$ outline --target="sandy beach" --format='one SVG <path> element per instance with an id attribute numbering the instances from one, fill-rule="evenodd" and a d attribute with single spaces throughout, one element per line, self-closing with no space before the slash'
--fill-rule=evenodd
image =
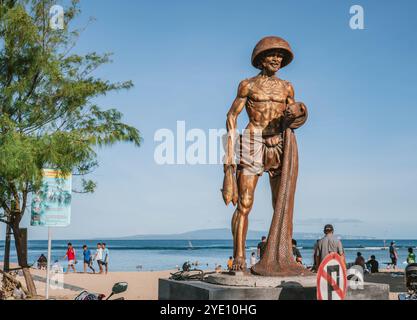
<path id="1" fill-rule="evenodd" d="M 74 299 L 81 291 L 85 290 L 96 293 L 102 293 L 108 296 L 111 292 L 113 284 L 117 282 L 126 282 L 129 284 L 128 289 L 125 293 L 121 294 L 126 300 L 158 300 L 158 278 L 168 278 L 173 271 L 156 271 L 154 272 L 109 272 L 106 276 L 105 274 L 75 273 L 64 274 L 64 289 L 50 289 L 49 295 L 51 299 L 68 300 Z M 32 269 L 31 272 L 33 276 L 39 297 L 41 299 L 45 297 L 46 270 Z M 23 277 L 19 276 L 17 278 L 25 287 L 25 282 Z M 120 296 L 113 296 L 116 298 Z"/>
<path id="2" fill-rule="evenodd" d="M 107 296 L 111 291 L 113 284 L 117 282 L 127 282 L 129 286 L 127 291 L 121 295 L 128 300 L 156 300 L 158 297 L 158 279 L 162 277 L 164 278 L 169 277 L 171 271 L 160 271 L 158 272 L 110 272 L 106 275 L 102 274 L 88 274 L 76 273 L 64 274 L 64 289 L 54 290 L 50 290 L 50 298 L 59 299 L 71 300 L 83 290 L 90 291 L 96 293 L 102 293 Z M 44 295 L 45 287 L 45 271 L 34 270 L 33 274 L 35 277 L 38 294 Z"/>

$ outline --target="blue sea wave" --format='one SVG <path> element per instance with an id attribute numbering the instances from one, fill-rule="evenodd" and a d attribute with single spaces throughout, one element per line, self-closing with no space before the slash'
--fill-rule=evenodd
<path id="1" fill-rule="evenodd" d="M 232 240 L 103 240 L 111 250 L 189 250 L 228 249 L 233 248 L 233 244 Z M 354 250 L 383 250 L 388 248 L 389 242 L 384 246 L 382 240 L 342 240 L 344 248 Z M 47 245 L 47 241 L 41 240 L 28 240 L 28 249 L 36 250 L 45 248 Z M 86 243 L 90 249 L 95 249 L 97 240 L 72 240 L 73 247 L 81 247 Z M 417 240 L 396 240 L 396 247 L 399 248 L 417 247 Z M 303 249 L 313 249 L 316 240 L 298 240 L 298 248 Z M 54 240 L 51 245 L 55 249 L 63 249 L 67 248 L 67 240 Z M 255 240 L 247 240 L 247 248 L 256 249 L 257 245 L 259 241 Z M 4 248 L 4 241 L 0 240 L 0 249 Z M 14 241 L 12 241 L 12 246 L 14 245 Z"/>

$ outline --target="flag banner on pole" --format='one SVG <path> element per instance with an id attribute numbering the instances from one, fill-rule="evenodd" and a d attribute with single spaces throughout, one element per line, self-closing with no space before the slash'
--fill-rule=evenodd
<path id="1" fill-rule="evenodd" d="M 47 169 L 43 169 L 43 175 L 42 186 L 38 192 L 33 196 L 31 208 L 31 226 L 60 227 L 65 227 L 70 224 L 71 210 L 71 201 L 72 179 L 72 175 L 63 175 L 59 170 Z"/>

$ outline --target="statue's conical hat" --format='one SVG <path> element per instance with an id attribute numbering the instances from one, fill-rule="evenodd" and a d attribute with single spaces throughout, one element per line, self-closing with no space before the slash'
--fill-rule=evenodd
<path id="1" fill-rule="evenodd" d="M 280 50 L 283 55 L 283 59 L 281 67 L 285 67 L 287 65 L 292 61 L 294 56 L 290 46 L 288 42 L 280 37 L 274 36 L 265 37 L 258 42 L 253 51 L 252 58 L 252 65 L 256 68 L 260 69 L 260 63 L 259 59 L 262 53 L 274 49 Z"/>

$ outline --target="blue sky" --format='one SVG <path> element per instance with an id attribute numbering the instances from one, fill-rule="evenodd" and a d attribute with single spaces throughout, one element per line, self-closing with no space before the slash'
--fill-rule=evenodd
<path id="1" fill-rule="evenodd" d="M 83 32 L 75 50 L 82 53 L 93 51 L 114 53 L 114 62 L 98 71 L 96 75 L 114 81 L 133 80 L 135 87 L 129 91 L 112 94 L 98 100 L 103 107 L 118 107 L 124 114 L 127 122 L 139 128 L 145 140 L 139 150 L 131 145 L 119 145 L 98 151 L 101 165 L 94 176 L 98 183 L 97 193 L 88 196 L 76 195 L 73 202 L 72 226 L 54 231 L 56 238 L 68 239 L 116 236 L 151 233 L 176 233 L 202 228 L 228 228 L 234 208 L 224 206 L 220 192 L 223 176 L 221 166 L 211 165 L 159 166 L 154 161 L 154 132 L 162 127 L 175 130 L 177 121 L 185 121 L 187 129 L 198 128 L 205 130 L 224 127 L 226 114 L 233 100 L 239 81 L 258 73 L 250 64 L 251 51 L 259 39 L 267 35 L 277 35 L 289 40 L 296 56 L 292 64 L 280 71 L 279 76 L 294 83 L 296 99 L 308 105 L 310 116 L 308 123 L 297 131 L 300 157 L 300 167 L 295 212 L 295 232 L 320 232 L 325 221 L 334 222 L 338 233 L 386 238 L 417 238 L 417 125 L 416 79 L 417 67 L 416 19 L 417 2 L 404 0 L 396 2 L 370 1 L 234 1 L 175 1 L 85 0 L 81 6 L 83 11 L 75 26 L 84 26 L 91 15 L 97 19 Z M 265 174 L 259 184 L 250 218 L 250 230 L 268 230 L 272 212 L 268 179 Z M 349 28 L 350 7 L 355 4 L 363 5 L 365 15 L 365 30 L 353 30 Z M 46 229 L 30 228 L 30 238 L 46 238 Z M 245 126 L 248 117 L 242 113 L 239 122 L 240 129 Z"/>

